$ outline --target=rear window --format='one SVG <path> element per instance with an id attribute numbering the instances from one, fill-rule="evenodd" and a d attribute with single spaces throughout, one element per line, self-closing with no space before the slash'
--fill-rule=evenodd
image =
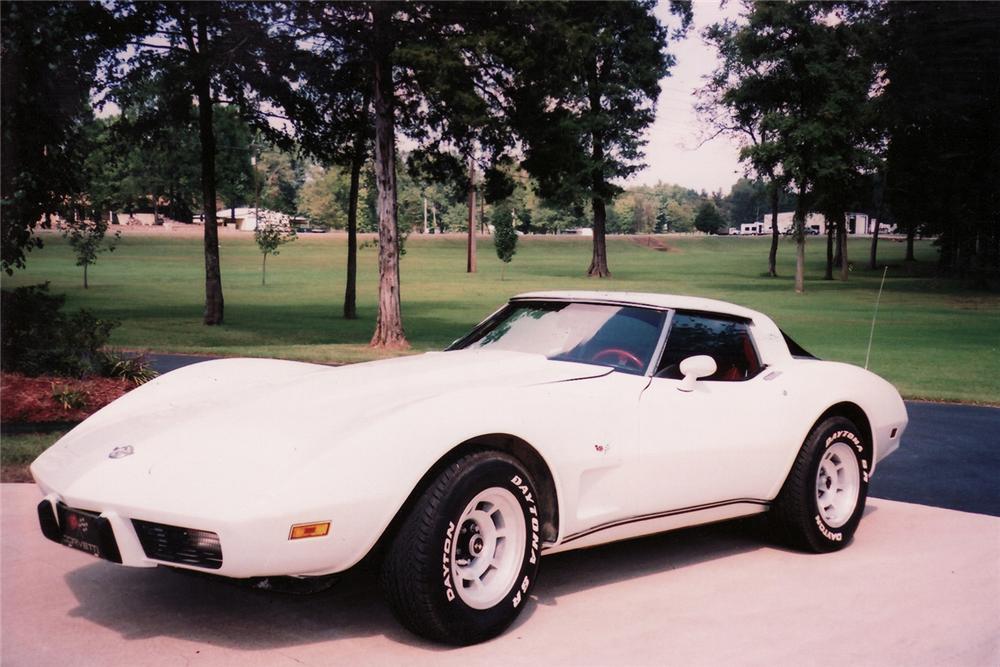
<path id="1" fill-rule="evenodd" d="M 817 357 L 807 351 L 791 338 L 783 331 L 781 331 L 784 340 L 792 356 L 798 358 L 803 358 L 816 359 Z"/>

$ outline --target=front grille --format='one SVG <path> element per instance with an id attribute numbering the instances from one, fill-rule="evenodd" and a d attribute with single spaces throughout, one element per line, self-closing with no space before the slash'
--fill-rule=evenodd
<path id="1" fill-rule="evenodd" d="M 212 569 L 219 569 L 222 565 L 222 554 L 220 542 L 217 533 L 174 526 L 132 519 L 132 521 L 145 554 L 148 558 L 163 561 Z"/>

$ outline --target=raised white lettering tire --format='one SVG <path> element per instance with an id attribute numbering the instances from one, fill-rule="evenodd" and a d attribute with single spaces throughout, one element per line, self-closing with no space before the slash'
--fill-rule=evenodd
<path id="1" fill-rule="evenodd" d="M 862 438 L 861 432 L 853 422 L 843 417 L 830 417 L 815 426 L 806 439 L 770 512 L 770 517 L 779 539 L 794 547 L 813 552 L 828 552 L 843 548 L 851 539 L 862 517 L 867 495 L 871 448 Z"/>
<path id="2" fill-rule="evenodd" d="M 406 514 L 386 553 L 381 572 L 381 584 L 395 616 L 412 632 L 434 641 L 462 645 L 484 641 L 503 632 L 523 609 L 535 580 L 540 559 L 539 522 L 536 488 L 527 473 L 517 460 L 501 452 L 489 451 L 470 454 L 449 465 L 432 481 Z"/>

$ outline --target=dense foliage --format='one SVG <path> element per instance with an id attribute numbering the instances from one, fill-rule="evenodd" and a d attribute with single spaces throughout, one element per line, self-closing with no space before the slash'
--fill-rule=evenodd
<path id="1" fill-rule="evenodd" d="M 554 232 L 588 225 L 595 231 L 589 275 L 609 276 L 604 234 L 702 230 L 714 234 L 782 210 L 795 210 L 798 252 L 797 288 L 803 289 L 803 223 L 809 212 L 823 212 L 839 233 L 828 238 L 827 276 L 836 264 L 848 278 L 845 210 L 865 210 L 914 236 L 930 233 L 940 238 L 940 269 L 992 287 L 1000 278 L 1000 4 L 987 2 L 740 2 L 738 16 L 710 27 L 703 36 L 717 48 L 721 62 L 700 93 L 699 104 L 711 132 L 741 137 L 748 177 L 727 193 L 699 193 L 669 183 L 623 190 L 623 181 L 642 167 L 646 132 L 656 115 L 661 82 L 675 62 L 667 43 L 682 36 L 692 20 L 692 3 L 671 0 L 657 16 L 653 0 L 621 2 L 413 3 L 89 2 L 7 2 L 2 4 L 2 268 L 9 273 L 23 265 L 38 225 L 115 219 L 119 213 L 152 212 L 158 220 L 204 221 L 205 324 L 223 322 L 223 298 L 215 211 L 251 205 L 310 218 L 317 224 L 350 230 L 344 315 L 353 318 L 358 229 L 380 233 L 380 307 L 374 344 L 405 344 L 399 307 L 399 245 L 409 230 L 475 232 L 506 209 L 518 232 Z M 96 119 L 107 99 L 121 112 Z M 468 243 L 468 268 L 473 271 L 475 243 Z M 768 270 L 775 275 L 776 230 Z M 876 264 L 877 237 L 872 240 L 870 265 Z"/>
<path id="2" fill-rule="evenodd" d="M 2 291 L 2 348 L 0 355 L 3 370 L 22 373 L 30 376 L 49 374 L 79 377 L 92 374 L 101 374 L 108 360 L 102 349 L 107 344 L 111 331 L 119 324 L 115 321 L 101 319 L 82 309 L 73 314 L 67 314 L 61 310 L 65 300 L 65 296 L 49 294 L 47 284 Z"/>

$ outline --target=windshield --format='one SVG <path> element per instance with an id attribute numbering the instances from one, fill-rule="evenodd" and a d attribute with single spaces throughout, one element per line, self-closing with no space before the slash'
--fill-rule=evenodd
<path id="1" fill-rule="evenodd" d="M 645 308 L 598 304 L 554 302 L 512 303 L 459 343 L 453 349 L 467 349 L 484 348 L 541 354 L 551 359 L 610 366 L 624 372 L 639 374 L 645 372 L 655 351 L 665 317 L 665 312 Z"/>

